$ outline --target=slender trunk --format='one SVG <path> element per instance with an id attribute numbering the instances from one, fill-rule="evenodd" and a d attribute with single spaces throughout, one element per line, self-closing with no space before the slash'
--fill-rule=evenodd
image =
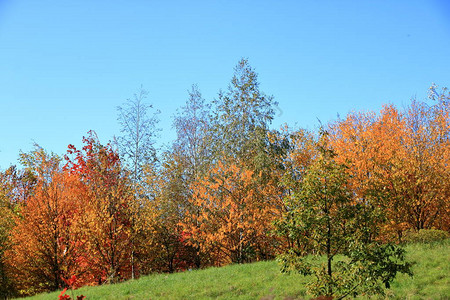
<path id="1" fill-rule="evenodd" d="M 330 233 L 331 235 L 331 230 L 328 222 L 327 235 L 327 242 L 326 246 L 327 256 L 327 273 L 331 278 L 332 274 L 332 268 L 331 261 L 332 263 L 331 246 L 331 238 Z"/>
<path id="2" fill-rule="evenodd" d="M 402 243 L 402 239 L 403 231 L 401 230 L 397 230 L 398 243 L 400 244 Z"/>
<path id="3" fill-rule="evenodd" d="M 194 260 L 194 264 L 196 269 L 200 269 L 201 268 L 201 264 L 200 249 L 199 247 L 194 246 L 193 248 L 195 252 Z"/>
<path id="4" fill-rule="evenodd" d="M 54 231 L 53 252 L 54 250 L 53 257 L 53 263 L 54 283 L 54 288 L 59 290 L 61 281 L 60 276 L 60 271 L 58 259 L 58 235 L 57 226 L 55 223 L 53 226 Z"/>
<path id="5" fill-rule="evenodd" d="M 332 276 L 332 264 L 331 247 L 330 240 L 331 239 L 327 238 L 327 272 L 330 281 L 327 284 L 327 296 L 331 296 L 333 295 L 332 288 L 330 284 Z"/>
<path id="6" fill-rule="evenodd" d="M 134 248 L 133 241 L 131 247 L 132 247 L 131 256 L 131 279 L 134 279 L 134 250 L 133 246 Z"/>
<path id="7" fill-rule="evenodd" d="M 328 205 L 326 205 L 327 207 L 325 212 L 327 216 L 327 236 L 326 243 L 327 263 L 327 273 L 329 277 L 330 282 L 331 281 L 332 275 L 332 260 L 333 258 L 331 254 L 331 225 Z M 332 296 L 333 294 L 331 285 L 328 282 L 327 292 L 327 296 Z"/>
<path id="8" fill-rule="evenodd" d="M 137 184 L 139 177 L 138 175 L 139 159 L 138 155 L 140 146 L 139 142 L 140 138 L 140 113 L 141 115 L 140 108 L 140 101 L 142 98 L 142 90 L 141 93 L 138 104 L 137 109 L 137 116 L 136 129 L 135 127 L 136 133 L 135 139 L 134 160 L 134 183 L 133 181 L 134 193 L 136 197 L 137 195 Z M 134 245 L 133 241 L 134 237 L 131 237 L 131 279 L 134 279 Z M 134 215 L 133 218 L 134 220 Z"/>

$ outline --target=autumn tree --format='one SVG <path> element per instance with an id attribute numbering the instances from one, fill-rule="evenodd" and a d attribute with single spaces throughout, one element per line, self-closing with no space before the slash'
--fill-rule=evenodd
<path id="1" fill-rule="evenodd" d="M 387 231 L 395 232 L 400 241 L 403 231 L 409 228 L 421 229 L 436 226 L 444 228 L 447 205 L 448 193 L 447 181 L 448 173 L 448 125 L 448 107 L 445 103 L 445 92 L 440 100 L 430 106 L 424 102 L 412 100 L 410 105 L 403 113 L 391 105 L 385 106 L 379 114 L 371 113 L 351 113 L 344 120 L 340 120 L 332 124 L 332 143 L 337 154 L 337 160 L 342 163 L 347 163 L 352 177 L 351 181 L 352 189 L 359 198 L 384 208 L 384 212 L 387 219 L 386 227 Z"/>
<path id="2" fill-rule="evenodd" d="M 5 252 L 11 248 L 11 241 L 10 236 L 14 225 L 14 214 L 15 206 L 12 197 L 12 191 L 14 188 L 10 183 L 9 178 L 11 174 L 10 172 L 11 168 L 10 169 L 0 173 L 0 298 L 8 298 L 14 296 L 14 289 L 8 273 L 6 261 Z"/>
<path id="3" fill-rule="evenodd" d="M 198 246 L 204 251 L 212 254 L 214 265 L 220 265 L 232 262 L 241 263 L 259 259 L 266 259 L 273 255 L 273 250 L 268 247 L 272 222 L 277 214 L 275 202 L 276 198 L 271 189 L 273 185 L 262 186 L 258 184 L 257 174 L 236 164 L 218 162 L 208 177 L 201 180 L 194 185 L 194 194 L 190 201 L 202 209 L 196 214 L 189 215 L 184 225 L 186 234 L 190 236 L 191 243 Z"/>
<path id="4" fill-rule="evenodd" d="M 11 166 L 0 174 L 0 298 L 8 298 L 13 296 L 17 296 L 17 291 L 15 283 L 11 280 L 15 272 L 10 263 L 10 254 L 6 255 L 13 245 L 12 240 L 15 224 L 15 216 L 20 213 L 22 207 L 26 205 L 28 200 L 34 193 L 37 182 L 37 174 L 30 170 L 23 169 L 19 169 L 15 166 Z"/>
<path id="5" fill-rule="evenodd" d="M 450 158 L 448 154 L 450 146 L 450 121 L 448 100 L 450 94 L 446 94 L 447 102 L 446 104 L 444 98 L 438 99 L 435 104 L 430 106 L 423 102 L 413 100 L 404 115 L 406 126 L 404 149 L 407 155 L 405 160 L 401 164 L 397 171 L 401 177 L 395 191 L 402 196 L 405 205 L 405 219 L 411 227 L 417 230 L 443 225 L 437 222 L 440 217 L 448 213 L 448 200 L 450 196 L 450 187 L 448 178 L 450 178 Z"/>
<path id="6" fill-rule="evenodd" d="M 335 159 L 337 163 L 346 165 L 349 176 L 348 186 L 354 195 L 355 199 L 374 206 L 383 208 L 383 212 L 386 216 L 389 201 L 386 190 L 386 181 L 389 177 L 389 167 L 393 157 L 400 154 L 401 149 L 399 148 L 404 126 L 399 113 L 393 106 L 385 106 L 379 116 L 371 112 L 351 112 L 345 118 L 330 124 L 329 142 L 336 154 Z M 400 211 L 391 209 L 388 219 L 392 221 L 389 225 L 390 230 L 401 231 L 404 226 Z M 374 223 L 371 225 L 377 227 L 383 225 Z"/>
<path id="7" fill-rule="evenodd" d="M 443 194 L 447 194 L 446 198 L 444 197 L 444 202 L 439 214 L 436 219 L 435 226 L 438 228 L 449 231 L 450 229 L 450 195 L 448 194 L 450 191 L 450 182 L 444 178 L 450 177 L 450 116 L 450 91 L 445 86 L 438 91 L 438 86 L 434 84 L 430 87 L 429 94 L 429 98 L 433 104 L 430 108 L 431 112 L 433 126 L 430 127 L 434 129 L 435 143 L 440 146 L 436 154 L 439 159 L 439 167 L 442 171 L 442 176 L 444 180 L 439 183 L 443 185 L 442 188 Z M 440 195 L 441 198 L 444 195 Z"/>
<path id="8" fill-rule="evenodd" d="M 15 217 L 15 223 L 11 239 L 13 246 L 8 251 L 9 263 L 14 275 L 14 281 L 20 294 L 31 294 L 36 292 L 54 290 L 64 286 L 64 279 L 75 273 L 75 244 L 71 233 L 73 218 L 80 212 L 75 198 L 76 192 L 73 183 L 74 178 L 67 173 L 63 172 L 59 165 L 60 159 L 39 147 L 34 151 L 21 156 L 28 158 L 26 166 L 35 172 L 37 183 L 32 194 L 20 207 L 20 214 Z"/>
<path id="9" fill-rule="evenodd" d="M 76 174 L 87 190 L 83 205 L 84 213 L 79 223 L 79 234 L 85 241 L 84 248 L 91 272 L 97 283 L 112 282 L 131 277 L 131 246 L 130 237 L 132 230 L 132 213 L 130 206 L 134 198 L 134 192 L 127 173 L 123 168 L 118 154 L 109 143 L 105 146 L 100 143 L 94 132 L 90 132 L 88 136 L 83 139 L 85 146 L 80 150 L 76 149 L 73 145 L 69 145 L 67 160 L 65 167 L 71 174 Z"/>

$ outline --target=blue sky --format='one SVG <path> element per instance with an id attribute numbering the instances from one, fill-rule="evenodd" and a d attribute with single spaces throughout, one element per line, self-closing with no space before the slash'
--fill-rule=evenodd
<path id="1" fill-rule="evenodd" d="M 193 83 L 197 84 L 207 100 L 215 98 L 219 90 L 226 88 L 233 74 L 233 68 L 241 57 L 247 57 L 259 75 L 262 91 L 274 96 L 281 110 L 273 124 L 277 128 L 283 123 L 310 128 L 317 126 L 317 118 L 325 122 L 354 110 L 379 110 L 384 102 L 404 106 L 413 95 L 423 100 L 431 83 L 450 87 L 450 5 L 443 1 L 263 1 L 100 1 L 45 1 L 0 0 L 0 169 L 16 163 L 19 150 L 30 151 L 34 142 L 55 153 L 64 154 L 69 143 L 80 145 L 82 136 L 93 128 L 104 143 L 119 133 L 116 107 L 132 96 L 142 84 L 149 92 L 149 101 L 161 111 L 161 136 L 158 143 L 168 143 L 176 136 L 171 128 L 172 116 L 187 98 L 187 91 Z"/>

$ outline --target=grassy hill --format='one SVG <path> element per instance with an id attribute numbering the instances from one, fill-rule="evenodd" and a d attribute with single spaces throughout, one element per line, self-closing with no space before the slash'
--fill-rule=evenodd
<path id="1" fill-rule="evenodd" d="M 173 274 L 157 274 L 118 284 L 81 288 L 73 292 L 73 296 L 84 294 L 88 300 L 99 299 L 252 299 L 307 299 L 311 298 L 304 287 L 307 278 L 297 274 L 281 274 L 276 261 L 270 261 L 243 265 L 232 265 L 220 268 L 212 268 Z M 406 247 L 408 259 L 416 262 L 413 268 L 414 274 L 412 278 L 402 274 L 398 275 L 391 288 L 386 293 L 388 299 L 450 299 L 450 239 L 443 242 L 427 244 L 411 244 Z M 57 299 L 60 292 L 37 295 L 26 299 Z"/>

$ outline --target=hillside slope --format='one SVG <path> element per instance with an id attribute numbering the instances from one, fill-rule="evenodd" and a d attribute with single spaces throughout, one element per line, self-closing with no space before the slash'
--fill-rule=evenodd
<path id="1" fill-rule="evenodd" d="M 143 277 L 137 280 L 129 281 L 120 284 L 81 288 L 73 292 L 73 296 L 84 294 L 88 300 L 101 299 L 254 299 L 306 299 L 310 298 L 305 289 L 306 278 L 297 274 L 281 274 L 276 261 L 270 261 L 243 265 L 233 265 L 220 268 L 216 268 L 172 274 L 157 274 Z M 429 244 L 415 244 L 406 246 L 408 259 L 416 262 L 413 268 L 415 276 L 411 277 L 400 274 L 393 283 L 391 289 L 386 291 L 388 299 L 450 299 L 450 239 L 444 242 Z M 26 299 L 49 299 L 53 300 L 57 299 L 60 292 L 38 295 Z M 72 295 L 69 290 L 67 294 Z"/>

